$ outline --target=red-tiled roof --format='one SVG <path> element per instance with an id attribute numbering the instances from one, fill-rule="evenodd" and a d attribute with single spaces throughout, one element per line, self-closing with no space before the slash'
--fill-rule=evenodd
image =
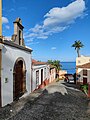
<path id="1" fill-rule="evenodd" d="M 81 65 L 75 67 L 80 68 L 90 68 L 90 63 L 88 63 Z"/>
<path id="2" fill-rule="evenodd" d="M 32 60 L 32 64 L 35 65 L 43 65 L 48 63 L 45 62 L 40 62 L 33 59 Z"/>

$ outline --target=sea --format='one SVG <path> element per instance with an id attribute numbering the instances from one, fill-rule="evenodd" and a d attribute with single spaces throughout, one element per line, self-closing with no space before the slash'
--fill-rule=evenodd
<path id="1" fill-rule="evenodd" d="M 74 74 L 76 71 L 76 62 L 60 62 L 60 63 L 62 66 L 62 70 L 66 70 L 68 74 Z"/>

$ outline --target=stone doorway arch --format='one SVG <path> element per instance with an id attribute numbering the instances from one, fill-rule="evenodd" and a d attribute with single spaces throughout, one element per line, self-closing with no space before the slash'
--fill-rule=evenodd
<path id="1" fill-rule="evenodd" d="M 25 93 L 26 89 L 26 66 L 25 62 L 23 58 L 18 58 L 15 63 L 14 65 L 13 74 L 13 100 L 16 100 L 20 98 L 18 97 L 20 97 Z"/>

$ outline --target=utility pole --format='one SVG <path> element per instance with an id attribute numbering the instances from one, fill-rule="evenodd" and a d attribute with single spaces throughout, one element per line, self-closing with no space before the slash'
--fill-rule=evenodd
<path id="1" fill-rule="evenodd" d="M 2 0 L 0 0 L 0 39 L 2 39 Z"/>

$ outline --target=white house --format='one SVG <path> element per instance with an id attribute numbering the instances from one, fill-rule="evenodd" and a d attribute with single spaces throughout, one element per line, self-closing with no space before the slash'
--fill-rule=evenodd
<path id="1" fill-rule="evenodd" d="M 77 82 L 81 84 L 86 84 L 90 83 L 90 62 L 82 65 L 79 65 L 75 68 L 77 68 L 77 74 L 79 77 L 78 76 L 78 81 Z"/>
<path id="2" fill-rule="evenodd" d="M 77 79 L 78 77 L 77 83 L 84 84 L 85 84 L 90 82 L 90 57 L 86 56 L 80 56 L 82 57 L 77 57 L 76 60 L 76 69 Z"/>
<path id="3" fill-rule="evenodd" d="M 56 78 L 56 70 L 54 66 L 50 65 L 50 76 L 49 83 L 53 82 Z"/>
<path id="4" fill-rule="evenodd" d="M 30 93 L 31 91 L 31 55 L 32 49 L 30 48 L 26 48 L 24 44 L 23 35 L 23 29 L 22 22 L 20 18 L 17 18 L 14 23 L 14 35 L 12 36 L 12 40 L 8 41 L 9 40 L 4 40 L 0 39 L 0 106 L 4 106 L 8 104 L 13 102 L 15 100 L 24 95 L 26 95 Z"/>
<path id="5" fill-rule="evenodd" d="M 76 66 L 85 64 L 89 62 L 90 62 L 90 56 L 85 56 L 81 55 L 81 56 L 76 58 Z"/>
<path id="6" fill-rule="evenodd" d="M 49 76 L 50 78 L 49 73 L 49 65 L 47 63 L 43 62 L 39 62 L 33 59 L 32 62 L 32 83 L 31 81 L 32 85 L 32 91 L 34 91 L 36 89 L 41 88 L 45 86 L 45 84 L 49 83 Z"/>
<path id="7" fill-rule="evenodd" d="M 60 79 L 65 78 L 65 74 L 67 74 L 67 71 L 65 70 L 59 70 L 59 77 Z"/>

